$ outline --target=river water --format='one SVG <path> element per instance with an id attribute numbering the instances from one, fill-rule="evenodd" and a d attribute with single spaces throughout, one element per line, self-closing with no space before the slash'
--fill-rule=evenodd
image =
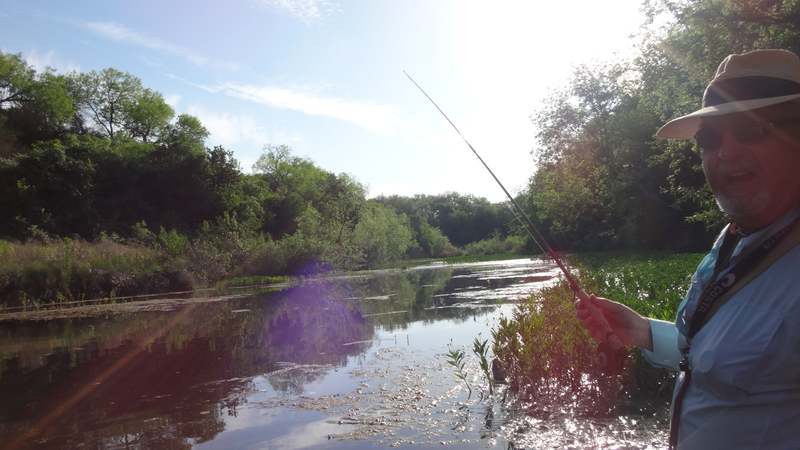
<path id="1" fill-rule="evenodd" d="M 362 449 L 385 448 L 641 448 L 660 447 L 666 437 L 663 413 L 584 419 L 565 416 L 541 419 L 517 412 L 501 389 L 491 396 L 471 350 L 474 338 L 488 339 L 501 316 L 510 316 L 514 302 L 556 281 L 557 269 L 546 261 L 525 259 L 456 265 L 436 264 L 399 270 L 357 273 L 349 276 L 314 278 L 282 291 L 241 294 L 231 299 L 174 305 L 156 310 L 88 318 L 0 323 L 0 448 L 308 449 L 321 448 Z M 451 350 L 464 350 L 466 383 L 457 379 L 446 355 Z"/>

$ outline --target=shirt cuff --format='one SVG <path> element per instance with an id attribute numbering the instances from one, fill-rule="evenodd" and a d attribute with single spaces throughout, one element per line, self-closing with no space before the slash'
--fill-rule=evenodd
<path id="1" fill-rule="evenodd" d="M 678 370 L 681 355 L 678 346 L 678 331 L 675 323 L 653 319 L 647 319 L 650 323 L 650 327 L 652 339 L 653 351 L 641 349 L 646 360 L 653 366 Z"/>

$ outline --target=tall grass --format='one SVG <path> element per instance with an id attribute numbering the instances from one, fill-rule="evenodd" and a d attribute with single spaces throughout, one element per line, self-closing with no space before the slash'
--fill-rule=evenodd
<path id="1" fill-rule="evenodd" d="M 56 303 L 96 297 L 109 297 L 144 293 L 176 287 L 169 276 L 162 274 L 162 261 L 157 251 L 141 246 L 127 245 L 103 239 L 93 243 L 65 238 L 43 242 L 15 243 L 0 240 L 0 303 L 4 306 L 36 306 L 43 303 Z"/>

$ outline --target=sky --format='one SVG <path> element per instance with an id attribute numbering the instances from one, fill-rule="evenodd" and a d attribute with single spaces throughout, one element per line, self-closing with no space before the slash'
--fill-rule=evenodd
<path id="1" fill-rule="evenodd" d="M 404 69 L 415 78 L 449 116 L 513 194 L 523 189 L 536 169 L 531 152 L 535 147 L 536 126 L 530 118 L 554 90 L 565 87 L 575 66 L 627 58 L 635 53 L 636 35 L 644 19 L 639 0 L 479 1 L 457 0 L 307 0 L 79 1 L 0 0 L 0 51 L 20 54 L 39 71 L 49 66 L 59 72 L 100 70 L 109 66 L 139 76 L 145 86 L 160 92 L 178 114 L 188 113 L 198 117 L 210 132 L 208 145 L 222 145 L 233 152 L 243 171 L 249 172 L 266 145 L 289 145 L 294 155 L 309 158 L 321 168 L 336 173 L 348 173 L 366 186 L 369 196 L 462 193 L 502 202 L 505 195 L 445 120 L 403 74 Z"/>

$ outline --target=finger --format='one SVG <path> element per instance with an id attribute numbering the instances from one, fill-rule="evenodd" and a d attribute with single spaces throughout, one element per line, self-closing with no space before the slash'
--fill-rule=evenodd
<path id="1" fill-rule="evenodd" d="M 589 313 L 591 308 L 588 306 L 584 304 L 580 304 L 576 306 L 576 311 L 578 312 Z"/>
<path id="2" fill-rule="evenodd" d="M 612 349 L 612 350 L 617 351 L 625 347 L 621 339 L 617 334 L 612 332 L 607 335 L 606 340 Z"/>
<path id="3" fill-rule="evenodd" d="M 591 309 L 599 312 L 602 311 L 604 305 L 603 304 L 595 295 L 593 295 L 588 298 L 586 303 L 587 307 Z"/>
<path id="4" fill-rule="evenodd" d="M 607 333 L 597 322 L 595 319 L 590 318 L 586 321 L 585 326 L 589 334 L 592 338 L 598 342 L 603 342 Z"/>
<path id="5" fill-rule="evenodd" d="M 590 322 L 593 318 L 594 316 L 591 314 L 587 312 L 588 313 L 582 313 L 577 315 L 577 317 L 581 323 L 582 322 L 586 327 L 591 326 L 598 327 L 598 325 L 596 321 L 594 323 Z"/>

